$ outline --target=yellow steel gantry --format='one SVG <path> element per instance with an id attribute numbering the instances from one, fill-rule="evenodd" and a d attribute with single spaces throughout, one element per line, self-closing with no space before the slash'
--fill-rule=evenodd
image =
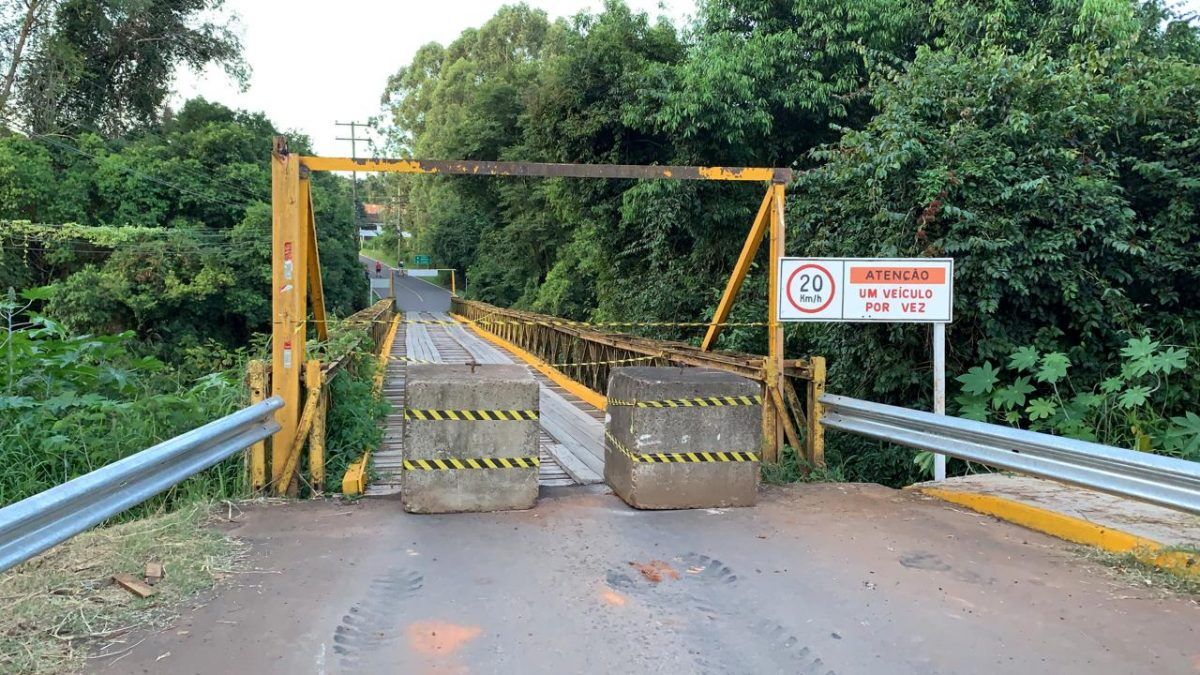
<path id="1" fill-rule="evenodd" d="M 768 187 L 702 343 L 702 350 L 710 350 L 727 318 L 764 237 L 769 241 L 768 355 L 764 362 L 763 459 L 777 461 L 784 436 L 795 439 L 795 433 L 784 410 L 781 384 L 784 370 L 783 330 L 776 314 L 778 261 L 785 249 L 785 188 L 792 175 L 790 169 L 770 168 L 569 164 L 522 162 L 328 158 L 292 154 L 284 137 L 274 139 L 272 158 L 272 332 L 271 393 L 284 399 L 285 406 L 275 414 L 282 428 L 272 439 L 270 483 L 281 494 L 293 488 L 298 461 L 301 406 L 301 371 L 305 366 L 306 329 L 310 307 L 320 339 L 326 339 L 326 318 L 310 182 L 311 171 L 363 171 L 420 174 L 768 182 Z M 823 454 L 820 425 L 810 423 L 804 450 L 809 461 L 819 465 Z M 265 487 L 265 457 L 251 456 L 252 478 L 256 490 Z M 818 404 L 810 391 L 807 409 L 813 418 Z"/>

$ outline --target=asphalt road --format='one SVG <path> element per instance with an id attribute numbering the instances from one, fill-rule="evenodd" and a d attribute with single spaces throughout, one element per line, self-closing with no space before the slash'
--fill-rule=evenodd
<path id="1" fill-rule="evenodd" d="M 360 260 L 371 277 L 386 279 L 388 274 L 395 274 L 394 284 L 397 308 L 403 312 L 449 312 L 451 295 L 448 290 L 418 277 L 412 277 L 402 273 L 382 262 L 382 273 L 375 273 L 376 260 L 360 255 Z"/>
<path id="2" fill-rule="evenodd" d="M 100 672 L 257 673 L 733 673 L 1019 673 L 1200 673 L 1200 603 L 1128 582 L 1057 540 L 911 493 L 869 485 L 817 484 L 765 489 L 757 508 L 640 513 L 594 488 L 564 488 L 546 494 L 533 511 L 432 516 L 405 515 L 397 501 L 299 502 L 248 507 L 228 529 L 250 544 L 249 572 L 238 574 L 160 633 L 149 635 L 116 663 L 92 660 L 89 667 Z"/>

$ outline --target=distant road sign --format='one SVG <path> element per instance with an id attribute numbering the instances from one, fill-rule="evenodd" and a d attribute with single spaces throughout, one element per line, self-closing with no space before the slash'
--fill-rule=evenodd
<path id="1" fill-rule="evenodd" d="M 414 260 L 415 264 L 422 264 L 427 265 L 431 263 L 431 257 L 427 255 L 415 255 Z"/>
<path id="2" fill-rule="evenodd" d="M 837 258 L 781 258 L 777 314 L 780 321 L 910 322 L 947 323 L 952 320 L 953 259 Z"/>

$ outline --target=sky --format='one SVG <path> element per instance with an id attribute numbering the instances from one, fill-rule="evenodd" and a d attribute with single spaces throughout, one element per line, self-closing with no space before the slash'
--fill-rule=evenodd
<path id="1" fill-rule="evenodd" d="M 481 25 L 506 3 L 502 0 L 273 0 L 226 0 L 222 15 L 236 14 L 236 30 L 243 42 L 245 60 L 253 70 L 248 89 L 244 93 L 217 67 L 198 73 L 182 70 L 177 77 L 173 102 L 177 105 L 197 95 L 236 108 L 264 112 L 279 128 L 304 132 L 313 140 L 315 153 L 330 156 L 350 156 L 350 143 L 335 139 L 349 136 L 350 128 L 335 126 L 335 122 L 365 121 L 380 112 L 379 100 L 389 75 L 410 62 L 418 47 L 432 41 L 448 44 L 464 29 Z M 678 23 L 695 12 L 695 0 L 626 0 L 630 7 L 655 17 L 663 14 Z M 529 5 L 545 10 L 552 18 L 600 8 L 602 0 L 527 0 Z M 367 154 L 366 146 L 359 145 L 359 154 Z"/>

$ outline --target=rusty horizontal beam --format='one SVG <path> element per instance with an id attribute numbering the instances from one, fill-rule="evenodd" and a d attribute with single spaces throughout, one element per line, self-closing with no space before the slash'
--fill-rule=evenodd
<path id="1" fill-rule="evenodd" d="M 579 164 L 459 160 L 415 160 L 372 158 L 343 158 L 306 156 L 301 158 L 302 165 L 312 171 L 350 171 L 458 175 L 632 179 L 735 181 L 769 181 L 775 183 L 787 183 L 792 179 L 792 171 L 786 168 L 720 167 L 637 165 Z"/>

